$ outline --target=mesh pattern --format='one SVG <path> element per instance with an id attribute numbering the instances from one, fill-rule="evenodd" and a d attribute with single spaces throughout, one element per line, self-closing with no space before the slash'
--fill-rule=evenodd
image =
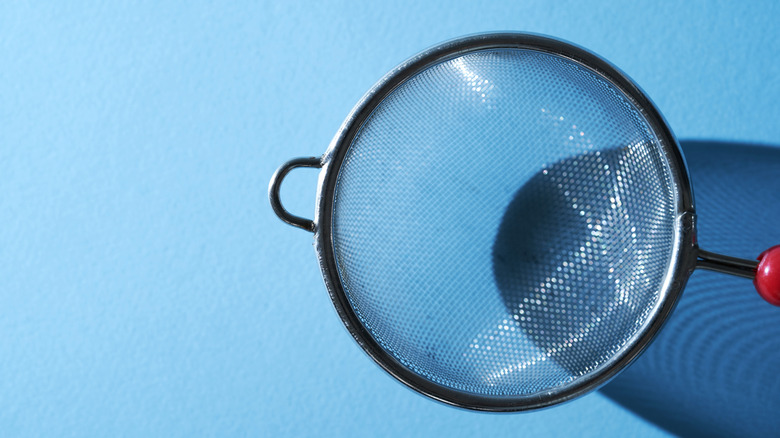
<path id="1" fill-rule="evenodd" d="M 675 195 L 670 169 L 656 140 L 639 112 L 617 89 L 582 66 L 557 56 L 526 50 L 506 49 L 474 52 L 437 64 L 409 79 L 387 96 L 364 124 L 345 155 L 335 188 L 332 233 L 339 276 L 351 306 L 376 341 L 410 370 L 438 384 L 469 393 L 502 396 L 529 395 L 560 387 L 599 370 L 614 354 L 633 341 L 659 302 L 675 243 Z"/>

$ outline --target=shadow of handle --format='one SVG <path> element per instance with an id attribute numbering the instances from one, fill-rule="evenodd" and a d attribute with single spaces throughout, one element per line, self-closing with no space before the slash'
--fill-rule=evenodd
<path id="1" fill-rule="evenodd" d="M 602 389 L 603 393 L 624 406 L 673 433 L 684 436 L 773 436 L 780 428 L 780 310 L 765 303 L 754 290 L 752 282 L 718 273 L 697 270 L 690 279 L 676 310 L 655 341 L 635 364 Z M 753 258 L 771 244 L 780 242 L 780 225 L 776 219 L 780 214 L 780 148 L 721 142 L 683 141 L 682 145 L 695 189 L 696 208 L 698 215 L 698 241 L 707 249 L 744 258 Z"/>

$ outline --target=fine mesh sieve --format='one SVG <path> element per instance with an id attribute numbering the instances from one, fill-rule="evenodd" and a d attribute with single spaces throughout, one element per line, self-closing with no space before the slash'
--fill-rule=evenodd
<path id="1" fill-rule="evenodd" d="M 561 402 L 598 387 L 640 354 L 671 311 L 688 277 L 696 266 L 754 277 L 757 263 L 700 251 L 696 245 L 693 201 L 685 165 L 676 141 L 655 107 L 630 80 L 597 56 L 557 40 L 526 34 L 485 34 L 449 42 L 416 56 L 389 74 L 355 108 L 323 157 L 291 160 L 274 175 L 269 191 L 273 207 L 283 220 L 314 232 L 323 276 L 341 319 L 366 352 L 396 378 L 426 395 L 457 406 L 488 410 L 526 410 Z M 278 195 L 280 182 L 290 169 L 301 166 L 322 167 L 315 222 L 291 215 L 282 208 Z"/>

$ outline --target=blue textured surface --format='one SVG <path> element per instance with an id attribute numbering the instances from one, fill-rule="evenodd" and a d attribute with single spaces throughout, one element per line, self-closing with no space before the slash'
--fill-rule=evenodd
<path id="1" fill-rule="evenodd" d="M 395 383 L 364 355 L 341 326 L 323 287 L 308 234 L 280 223 L 269 209 L 265 191 L 272 171 L 287 158 L 321 153 L 354 103 L 384 73 L 410 55 L 443 40 L 478 31 L 507 29 L 540 32 L 564 38 L 595 51 L 627 72 L 652 97 L 679 137 L 777 144 L 780 140 L 777 25 L 780 4 L 769 2 L 608 3 L 604 2 L 400 2 L 369 4 L 325 3 L 203 3 L 173 6 L 144 1 L 132 6 L 63 2 L 38 5 L 19 3 L 0 5 L 0 307 L 0 433 L 4 436 L 62 436 L 325 435 L 460 436 L 567 435 L 664 436 L 656 422 L 685 434 L 700 431 L 688 417 L 685 431 L 663 422 L 676 400 L 649 397 L 650 403 L 615 402 L 600 393 L 539 413 L 503 416 L 467 413 L 432 402 Z M 314 172 L 295 171 L 281 192 L 290 209 L 303 215 L 313 210 Z M 752 213 L 777 217 L 780 201 L 756 211 L 732 211 L 722 217 L 724 233 L 737 233 Z M 722 284 L 713 275 L 697 273 L 690 283 Z M 719 233 L 710 233 L 711 250 L 718 250 Z M 720 377 L 742 363 L 733 360 Z M 714 391 L 727 405 L 730 394 Z M 696 186 L 697 195 L 716 188 Z"/>

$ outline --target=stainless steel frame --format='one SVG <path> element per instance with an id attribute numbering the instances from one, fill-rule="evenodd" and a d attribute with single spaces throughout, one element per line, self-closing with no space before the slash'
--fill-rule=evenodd
<path id="1" fill-rule="evenodd" d="M 269 197 L 273 208 L 282 221 L 315 233 L 315 246 L 324 280 L 333 303 L 342 321 L 353 337 L 372 359 L 395 378 L 417 391 L 439 401 L 463 408 L 486 411 L 521 411 L 542 408 L 572 399 L 598 388 L 631 363 L 649 344 L 674 308 L 688 278 L 697 266 L 734 273 L 735 268 L 744 275 L 749 272 L 751 262 L 699 251 L 696 241 L 695 213 L 691 185 L 683 155 L 674 135 L 653 103 L 626 75 L 600 57 L 574 45 L 544 36 L 522 33 L 491 33 L 471 36 L 447 42 L 413 57 L 390 72 L 371 89 L 354 108 L 342 125 L 322 158 L 299 158 L 287 162 L 274 174 L 269 187 Z M 472 51 L 503 48 L 541 51 L 570 59 L 595 72 L 623 92 L 641 112 L 656 136 L 668 161 L 676 185 L 678 226 L 675 231 L 677 244 L 661 295 L 662 299 L 641 331 L 626 347 L 595 372 L 555 390 L 526 396 L 498 397 L 463 392 L 433 382 L 411 371 L 381 347 L 364 327 L 349 303 L 339 276 L 333 247 L 332 222 L 334 191 L 340 168 L 349 147 L 363 123 L 377 106 L 400 84 L 430 66 Z M 279 198 L 280 184 L 285 175 L 294 167 L 321 167 L 314 220 L 308 220 L 291 214 L 284 209 Z"/>

